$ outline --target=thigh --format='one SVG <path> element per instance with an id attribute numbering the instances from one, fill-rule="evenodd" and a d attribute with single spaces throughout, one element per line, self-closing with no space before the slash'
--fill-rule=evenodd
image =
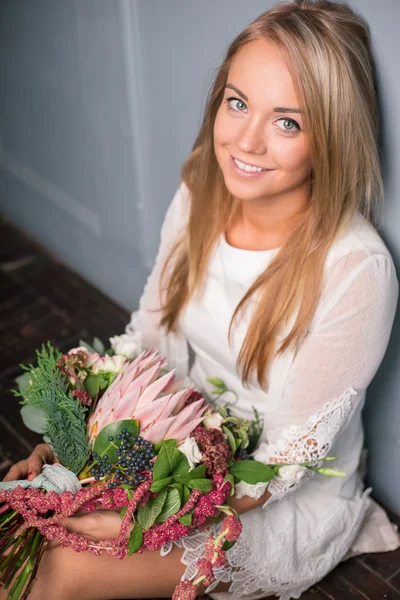
<path id="1" fill-rule="evenodd" d="M 44 552 L 33 589 L 28 600 L 77 600 L 101 600 L 147 598 L 171 598 L 174 588 L 179 582 L 185 568 L 181 561 L 183 550 L 174 546 L 168 555 L 162 556 L 157 552 L 146 551 L 139 555 L 134 555 L 120 560 L 107 555 L 95 556 L 86 552 L 78 553 L 70 549 L 58 546 Z M 230 584 L 220 583 L 213 592 L 227 591 Z M 204 593 L 204 587 L 199 586 L 199 594 Z M 0 600 L 7 597 L 0 592 Z"/>

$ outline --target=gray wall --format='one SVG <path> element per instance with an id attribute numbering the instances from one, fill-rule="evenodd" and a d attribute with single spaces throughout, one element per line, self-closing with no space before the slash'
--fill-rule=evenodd
<path id="1" fill-rule="evenodd" d="M 228 42 L 251 20 L 273 3 L 265 0 L 217 0 L 58 0 L 1 0 L 0 5 L 0 79 L 3 92 L 0 97 L 0 208 L 14 221 L 24 227 L 97 286 L 130 310 L 136 306 L 157 248 L 161 221 L 178 183 L 180 166 L 191 148 L 199 125 L 206 92 Z M 400 46 L 397 29 L 400 13 L 398 0 L 352 0 L 350 4 L 369 21 L 380 77 L 382 116 L 382 142 L 387 206 L 382 234 L 396 261 L 400 265 L 400 216 L 399 193 L 400 85 L 397 56 Z M 398 342 L 400 335 L 400 321 L 398 317 L 387 356 L 370 389 L 365 414 L 367 442 L 370 450 L 369 475 L 376 496 L 400 514 L 400 479 L 397 475 L 400 456 L 400 404 L 397 390 L 400 385 Z"/>

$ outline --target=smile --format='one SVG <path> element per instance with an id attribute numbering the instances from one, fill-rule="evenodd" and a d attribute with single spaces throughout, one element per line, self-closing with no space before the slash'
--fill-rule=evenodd
<path id="1" fill-rule="evenodd" d="M 259 172 L 266 171 L 269 169 L 259 167 L 252 165 L 247 164 L 233 157 L 233 159 L 235 163 L 239 168 L 240 169 L 247 172 Z"/>
<path id="2" fill-rule="evenodd" d="M 238 176 L 245 179 L 256 179 L 261 178 L 274 171 L 273 169 L 269 169 L 260 167 L 253 165 L 247 164 L 231 156 L 230 159 L 230 163 L 234 173 Z"/>

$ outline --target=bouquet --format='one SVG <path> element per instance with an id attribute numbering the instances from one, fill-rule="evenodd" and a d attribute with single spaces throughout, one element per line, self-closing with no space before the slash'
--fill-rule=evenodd
<path id="1" fill-rule="evenodd" d="M 250 486 L 269 482 L 289 465 L 269 465 L 253 460 L 251 455 L 263 430 L 258 414 L 252 423 L 233 415 L 230 406 L 211 405 L 200 392 L 177 381 L 174 370 L 169 371 L 165 359 L 156 351 L 126 352 L 125 336 L 111 338 L 112 346 L 108 351 L 96 337 L 92 347 L 85 343 L 63 354 L 48 344 L 36 352 L 38 364 L 26 366 L 16 395 L 22 397 L 22 418 L 29 427 L 42 433 L 52 448 L 57 461 L 54 465 L 45 465 L 36 479 L 0 483 L 0 583 L 9 591 L 8 600 L 26 599 L 32 589 L 41 557 L 48 540 L 57 539 L 61 546 L 99 554 L 105 552 L 120 559 L 146 549 L 155 551 L 211 523 L 221 523 L 220 532 L 216 537 L 210 530 L 204 558 L 198 561 L 195 579 L 180 581 L 172 599 L 195 598 L 200 582 L 209 587 L 215 579 L 213 569 L 225 565 L 225 552 L 238 540 L 242 527 L 239 516 L 226 502 L 240 485 Z M 92 512 L 99 508 L 120 511 L 121 525 L 118 537 L 96 542 L 78 534 L 69 532 L 62 524 L 63 520 L 79 511 Z M 317 468 L 315 464 L 302 463 L 302 467 L 328 475 L 345 475 L 338 470 Z M 217 378 L 209 378 L 219 399 L 227 390 L 223 381 Z"/>

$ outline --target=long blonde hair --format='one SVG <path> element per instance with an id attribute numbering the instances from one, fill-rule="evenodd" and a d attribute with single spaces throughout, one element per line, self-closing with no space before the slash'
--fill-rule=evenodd
<path id="1" fill-rule="evenodd" d="M 190 189 L 190 219 L 183 236 L 174 247 L 164 267 L 162 279 L 165 292 L 161 323 L 170 331 L 177 330 L 180 315 L 192 296 L 201 291 L 211 253 L 237 206 L 237 200 L 227 190 L 215 155 L 213 143 L 213 125 L 222 100 L 229 70 L 233 57 L 245 44 L 258 39 L 267 39 L 277 44 L 283 52 L 292 76 L 306 128 L 309 133 L 312 171 L 310 199 L 302 218 L 266 269 L 252 284 L 236 308 L 230 324 L 229 339 L 235 322 L 251 298 L 257 293 L 257 303 L 237 360 L 237 369 L 241 371 L 243 384 L 247 385 L 254 372 L 261 387 L 266 388 L 268 368 L 275 354 L 280 354 L 289 348 L 297 349 L 304 338 L 320 297 L 324 264 L 328 250 L 340 229 L 347 226 L 358 209 L 373 224 L 377 208 L 383 197 L 383 188 L 377 144 L 378 116 L 374 75 L 368 30 L 361 18 L 344 5 L 326 0 L 297 0 L 272 7 L 247 26 L 230 45 L 224 61 L 218 70 L 207 101 L 203 121 L 192 151 L 182 168 L 182 179 Z M 296 310 L 297 316 L 290 331 L 277 349 L 277 336 Z"/>

